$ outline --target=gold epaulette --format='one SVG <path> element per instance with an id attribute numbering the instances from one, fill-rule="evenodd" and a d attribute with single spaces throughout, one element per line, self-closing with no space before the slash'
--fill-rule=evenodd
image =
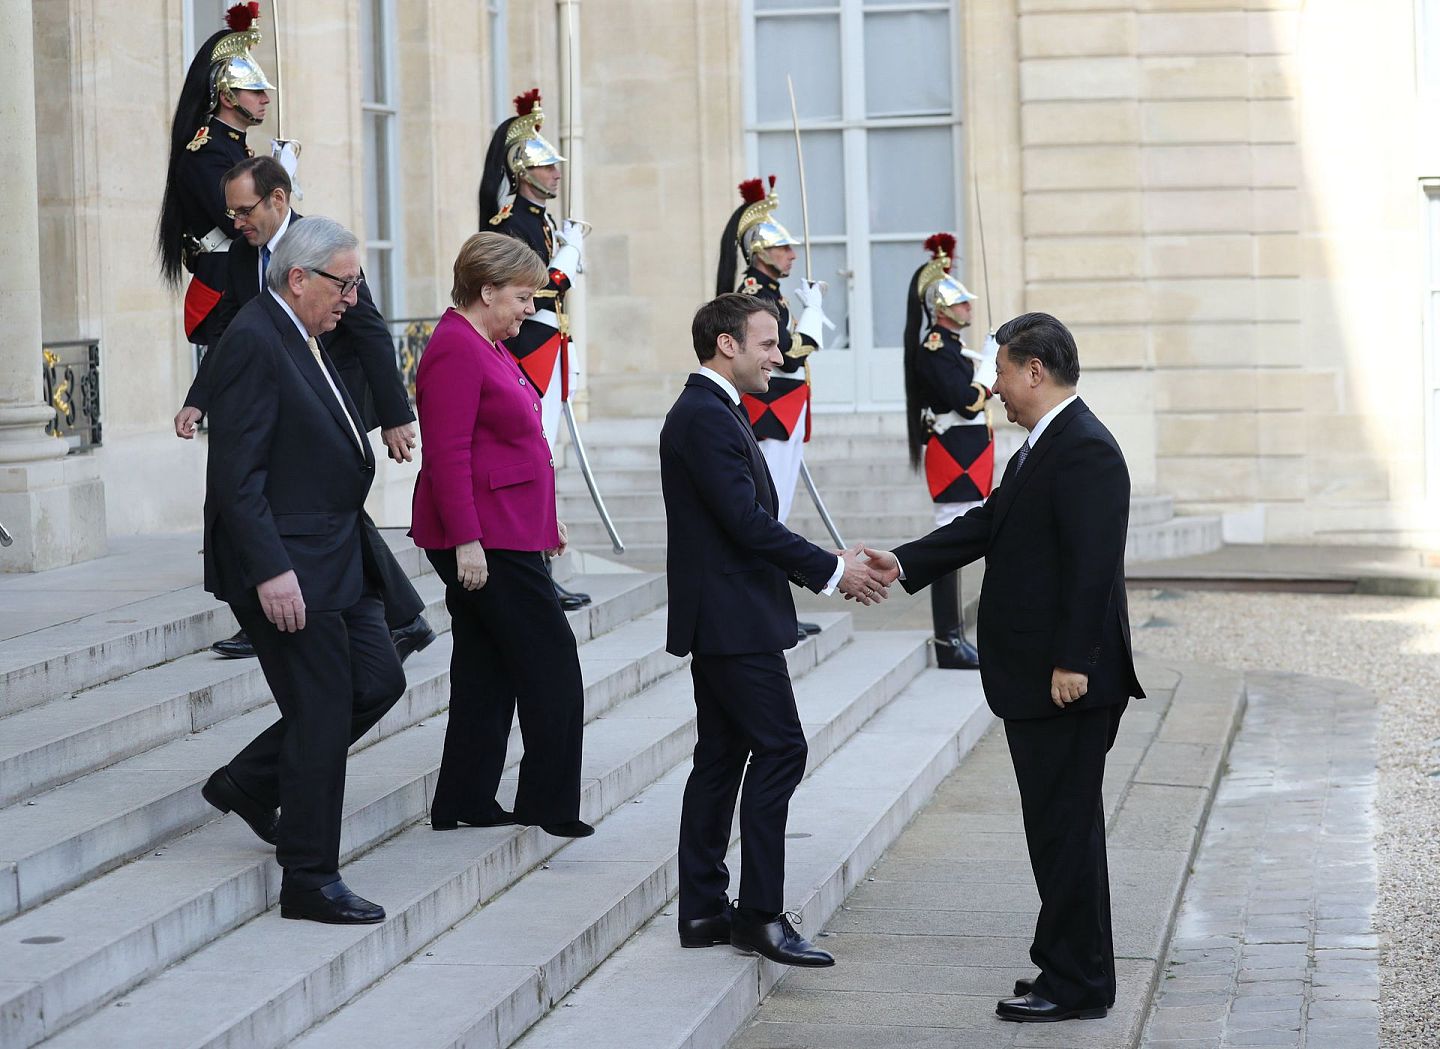
<path id="1" fill-rule="evenodd" d="M 192 139 L 185 147 L 188 151 L 197 151 L 209 142 L 210 134 L 210 127 L 207 125 L 200 128 Z"/>
<path id="2" fill-rule="evenodd" d="M 759 294 L 761 287 L 760 283 L 753 277 L 747 276 L 738 290 L 741 294 L 752 295 Z"/>
<path id="3" fill-rule="evenodd" d="M 513 202 L 504 205 L 496 215 L 489 219 L 489 225 L 497 225 L 509 218 L 512 210 Z"/>
<path id="4" fill-rule="evenodd" d="M 972 383 L 972 387 L 977 391 L 977 396 L 975 401 L 964 409 L 966 412 L 979 412 L 985 405 L 990 395 L 988 389 L 982 384 L 977 381 Z"/>
<path id="5" fill-rule="evenodd" d="M 938 351 L 943 346 L 944 342 L 943 337 L 939 331 L 932 331 L 926 339 L 923 345 L 928 350 L 932 352 Z"/>

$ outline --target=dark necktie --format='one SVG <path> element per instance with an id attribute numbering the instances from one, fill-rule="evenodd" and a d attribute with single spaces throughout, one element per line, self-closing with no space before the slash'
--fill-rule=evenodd
<path id="1" fill-rule="evenodd" d="M 1022 468 L 1031 450 L 1028 438 L 1017 452 L 1017 460 L 1016 473 Z"/>
<path id="2" fill-rule="evenodd" d="M 261 286 L 264 287 L 269 264 L 271 257 L 271 252 L 267 244 L 261 248 L 260 254 L 261 266 Z"/>

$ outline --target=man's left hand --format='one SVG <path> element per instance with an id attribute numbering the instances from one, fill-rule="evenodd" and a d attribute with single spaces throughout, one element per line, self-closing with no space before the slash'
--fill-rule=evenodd
<path id="1" fill-rule="evenodd" d="M 1086 694 L 1088 689 L 1088 674 L 1075 672 L 1056 666 L 1052 672 L 1051 698 L 1056 706 L 1063 709 Z"/>
<path id="2" fill-rule="evenodd" d="M 554 557 L 562 556 L 568 550 L 568 532 L 563 522 L 557 522 L 557 526 L 559 535 L 559 543 L 557 547 L 546 551 L 547 555 Z"/>
<path id="3" fill-rule="evenodd" d="M 399 426 L 382 429 L 381 437 L 388 450 L 389 458 L 398 463 L 414 461 L 410 451 L 416 446 L 416 428 L 414 423 L 407 423 Z"/>

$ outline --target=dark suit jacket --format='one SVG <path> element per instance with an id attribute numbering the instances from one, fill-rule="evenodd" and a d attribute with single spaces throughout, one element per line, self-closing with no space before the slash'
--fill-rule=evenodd
<path id="1" fill-rule="evenodd" d="M 837 570 L 837 557 L 788 530 L 774 518 L 778 500 L 763 458 L 746 422 L 715 382 L 693 374 L 664 421 L 660 437 L 662 486 L 667 518 L 669 611 L 666 651 L 679 656 L 690 653 L 726 655 L 782 651 L 796 644 L 796 617 L 788 581 L 819 593 Z"/>
<path id="2" fill-rule="evenodd" d="M 360 599 L 363 582 L 361 510 L 374 475 L 375 462 L 368 440 L 359 447 L 342 411 L 359 416 L 330 365 L 345 404 L 342 410 L 299 331 L 273 296 L 264 293 L 241 308 L 218 345 L 213 370 L 204 526 L 205 589 L 229 604 L 258 605 L 255 585 L 293 568 L 309 610 L 344 610 Z"/>
<path id="3" fill-rule="evenodd" d="M 396 362 L 395 345 L 366 285 L 359 285 L 357 305 L 348 309 L 335 329 L 318 340 L 340 373 L 352 400 L 361 408 L 365 432 L 380 426 L 392 428 L 415 420 Z M 228 251 L 229 269 L 225 290 L 210 319 L 217 338 L 226 330 L 241 308 L 259 294 L 259 249 L 237 236 Z M 213 393 L 209 362 L 214 349 L 204 357 L 184 403 L 208 414 Z M 291 224 L 304 218 L 292 210 Z"/>
<path id="4" fill-rule="evenodd" d="M 906 575 L 902 585 L 912 593 L 962 565 L 984 557 L 986 561 L 978 618 L 982 681 L 990 707 L 1000 717 L 1014 720 L 1062 714 L 1050 699 L 1051 672 L 1057 666 L 1089 675 L 1088 692 L 1071 707 L 1100 707 L 1143 696 L 1133 665 L 1123 567 L 1130 495 L 1129 472 L 1116 440 L 1078 398 L 1050 422 L 1017 473 L 1018 456 L 1012 457 L 1001 483 L 986 503 L 927 536 L 894 550 Z"/>

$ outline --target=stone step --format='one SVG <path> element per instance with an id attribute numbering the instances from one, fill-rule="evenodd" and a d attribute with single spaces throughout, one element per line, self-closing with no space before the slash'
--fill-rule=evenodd
<path id="1" fill-rule="evenodd" d="M 788 823 L 793 840 L 787 851 L 787 903 L 803 916 L 802 932 L 821 929 L 860 880 L 993 721 L 981 694 L 977 673 L 927 670 L 804 783 L 792 802 Z M 677 945 L 673 905 L 651 921 L 515 1043 L 519 1049 L 681 1049 L 722 1049 L 785 972 L 785 968 L 726 948 L 683 950 Z M 443 1036 L 405 1041 L 418 1049 L 471 1043 L 445 1040 Z M 440 1003 L 439 987 L 419 1002 Z M 732 849 L 731 870 L 739 869 Z"/>
<path id="2" fill-rule="evenodd" d="M 112 1008 L 126 1008 L 124 1029 L 118 1031 L 109 1008 L 62 1031 L 48 1045 L 261 1047 L 280 1045 L 353 995 L 567 843 L 532 828 L 469 829 L 438 835 L 418 823 L 437 768 L 446 719 L 440 715 L 356 757 L 346 791 L 366 795 L 372 781 L 405 783 L 420 805 L 390 821 L 388 833 L 368 838 L 365 847 L 390 838 L 365 855 L 347 840 L 344 872 L 352 887 L 386 905 L 390 918 L 380 926 L 337 928 L 282 921 L 272 906 L 279 889 L 279 871 L 267 858 L 250 863 L 262 891 L 234 921 L 211 924 L 196 953 L 135 988 Z M 686 755 L 691 747 L 690 712 L 677 701 L 675 681 L 628 696 L 587 726 L 582 774 L 582 816 L 595 821 L 638 793 Z M 228 874 L 220 841 L 201 830 L 170 848 L 171 862 L 149 880 L 169 884 L 179 863 Z M 832 613 L 825 625 L 833 627 L 790 653 L 792 673 L 803 674 L 849 639 L 849 615 Z M 87 1002 L 67 1018 L 73 1019 L 163 967 L 152 964 L 101 996 L 91 991 Z M 67 1020 L 47 1008 L 28 1017 L 49 1036 Z M 519 740 L 516 731 L 501 801 L 510 802 Z M 125 869 L 160 868 L 166 858 L 142 860 Z M 18 1011 L 5 1007 L 0 1014 L 7 1019 Z M 250 841 L 249 857 L 263 852 Z"/>
<path id="3" fill-rule="evenodd" d="M 225 672 L 252 675 L 250 701 L 226 720 L 216 719 L 159 746 L 0 811 L 0 919 L 43 902 L 170 839 L 216 818 L 216 814 L 199 793 L 208 774 L 276 716 L 255 660 L 221 660 Z M 612 573 L 578 578 L 595 598 L 591 606 L 566 614 L 581 647 L 588 706 L 600 710 L 634 687 L 642 674 L 652 679 L 671 665 L 653 623 L 620 627 L 659 608 L 665 599 L 664 577 L 632 573 Z M 407 693 L 357 747 L 394 734 L 444 708 L 448 702 L 449 634 L 443 634 L 431 647 L 407 660 Z M 439 584 L 434 576 L 420 580 L 421 588 Z M 449 619 L 439 615 L 432 622 L 445 626 Z"/>
<path id="4" fill-rule="evenodd" d="M 1191 556 L 1218 550 L 1223 544 L 1222 526 L 1219 516 L 1182 515 L 1173 517 L 1160 523 L 1131 527 L 1127 537 L 1126 564 Z"/>
<path id="5" fill-rule="evenodd" d="M 882 435 L 904 439 L 906 434 L 905 415 L 901 411 L 879 412 L 832 412 L 820 411 L 815 416 L 814 429 L 822 435 Z M 663 422 L 661 417 L 611 418 L 591 419 L 582 424 L 582 431 L 588 451 L 592 445 L 637 444 L 656 444 Z"/>
<path id="6" fill-rule="evenodd" d="M 328 1049 L 372 1042 L 420 1046 L 507 1045 L 649 920 L 676 890 L 676 830 L 689 762 L 684 762 L 608 819 L 595 838 L 566 846 L 547 866 L 490 902 L 294 1044 L 297 1049 Z M 923 657 L 919 635 L 865 633 L 797 684 L 796 697 L 810 745 L 809 767 L 813 775 L 865 722 L 912 681 Z M 424 1007 L 464 986 L 444 1010 Z"/>
<path id="7" fill-rule="evenodd" d="M 872 460 L 903 464 L 907 462 L 904 436 L 842 435 L 813 439 L 806 447 L 805 460 L 813 466 L 819 463 L 860 460 Z M 646 443 L 586 445 L 592 468 L 602 472 L 618 468 L 659 467 L 658 437 Z"/>
<path id="8" fill-rule="evenodd" d="M 198 583 L 130 602 L 0 641 L 0 716 L 102 684 L 147 668 L 206 649 L 215 641 L 233 634 L 238 627 L 228 607 L 203 590 Z M 401 530 L 390 529 L 383 533 L 405 572 L 413 578 L 430 571 L 428 563 Z M 196 563 L 191 578 L 200 579 L 199 534 L 174 540 Z M 146 579 L 106 579 L 119 589 L 149 590 L 153 584 Z M 124 565 L 109 571 L 124 573 Z M 129 559 L 143 565 L 143 557 Z"/>

